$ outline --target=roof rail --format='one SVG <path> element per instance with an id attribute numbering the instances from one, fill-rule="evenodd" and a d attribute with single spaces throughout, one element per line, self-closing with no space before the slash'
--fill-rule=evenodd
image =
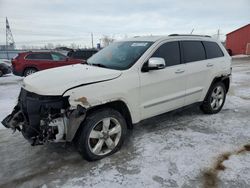
<path id="1" fill-rule="evenodd" d="M 167 36 L 194 36 L 203 37 L 207 37 L 211 38 L 211 36 L 207 35 L 201 35 L 187 34 L 171 34 Z"/>

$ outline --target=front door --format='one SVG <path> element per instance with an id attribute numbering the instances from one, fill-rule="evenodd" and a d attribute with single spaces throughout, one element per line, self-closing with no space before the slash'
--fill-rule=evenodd
<path id="1" fill-rule="evenodd" d="M 164 58 L 166 65 L 165 69 L 152 70 L 145 72 L 140 72 L 140 88 L 141 86 L 140 95 L 140 107 L 142 114 L 142 119 L 148 118 L 171 110 L 176 109 L 184 105 L 185 92 L 186 82 L 186 69 L 185 64 L 181 64 L 180 51 L 179 41 L 175 41 L 173 42 L 167 42 L 161 45 L 154 53 L 151 57 L 159 57 Z"/>

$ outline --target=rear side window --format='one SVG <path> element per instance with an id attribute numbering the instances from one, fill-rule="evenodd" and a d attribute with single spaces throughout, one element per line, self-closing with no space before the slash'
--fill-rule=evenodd
<path id="1" fill-rule="evenodd" d="M 26 56 L 26 59 L 35 60 L 52 60 L 52 58 L 50 54 L 48 53 L 33 53 L 35 54 L 30 54 Z"/>
<path id="2" fill-rule="evenodd" d="M 224 55 L 221 49 L 218 44 L 214 42 L 204 41 L 203 42 L 206 52 L 207 56 L 207 59 L 215 58 L 224 56 Z"/>
<path id="3" fill-rule="evenodd" d="M 166 65 L 167 66 L 171 66 L 180 64 L 181 60 L 180 59 L 180 54 L 179 43 L 177 42 L 168 42 L 159 47 L 152 56 L 153 57 L 159 57 L 164 58 Z"/>
<path id="4" fill-rule="evenodd" d="M 207 59 L 206 58 L 206 56 L 205 51 L 203 45 L 201 41 L 182 41 L 181 44 L 182 44 L 183 54 L 184 61 L 185 63 L 198 61 Z"/>

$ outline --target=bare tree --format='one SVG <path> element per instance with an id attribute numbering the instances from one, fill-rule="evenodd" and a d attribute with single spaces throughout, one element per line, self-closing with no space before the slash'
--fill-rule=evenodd
<path id="1" fill-rule="evenodd" d="M 75 49 L 79 49 L 80 47 L 81 46 L 74 43 L 71 43 L 70 48 Z"/>
<path id="2" fill-rule="evenodd" d="M 105 47 L 112 43 L 112 41 L 113 43 L 115 39 L 110 37 L 106 35 L 105 36 L 104 35 L 102 39 L 101 37 L 101 39 L 103 46 L 104 47 Z"/>
<path id="3" fill-rule="evenodd" d="M 49 43 L 45 45 L 45 49 L 54 49 L 54 47 L 53 43 Z"/>

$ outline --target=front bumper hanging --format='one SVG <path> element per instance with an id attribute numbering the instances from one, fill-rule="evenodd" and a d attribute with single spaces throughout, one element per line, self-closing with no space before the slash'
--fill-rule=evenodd
<path id="1" fill-rule="evenodd" d="M 65 127 L 65 113 L 69 106 L 68 99 L 67 97 L 57 96 L 43 96 L 32 93 L 23 89 L 22 88 L 18 98 L 18 104 L 14 108 L 13 112 L 4 119 L 2 123 L 6 128 L 10 128 L 14 130 L 14 131 L 18 130 L 22 132 L 23 136 L 33 144 L 31 145 L 36 145 L 41 144 L 47 141 L 51 141 L 56 140 L 60 130 L 65 133 L 64 129 L 59 127 Z M 61 136 L 65 138 L 65 135 Z"/>

